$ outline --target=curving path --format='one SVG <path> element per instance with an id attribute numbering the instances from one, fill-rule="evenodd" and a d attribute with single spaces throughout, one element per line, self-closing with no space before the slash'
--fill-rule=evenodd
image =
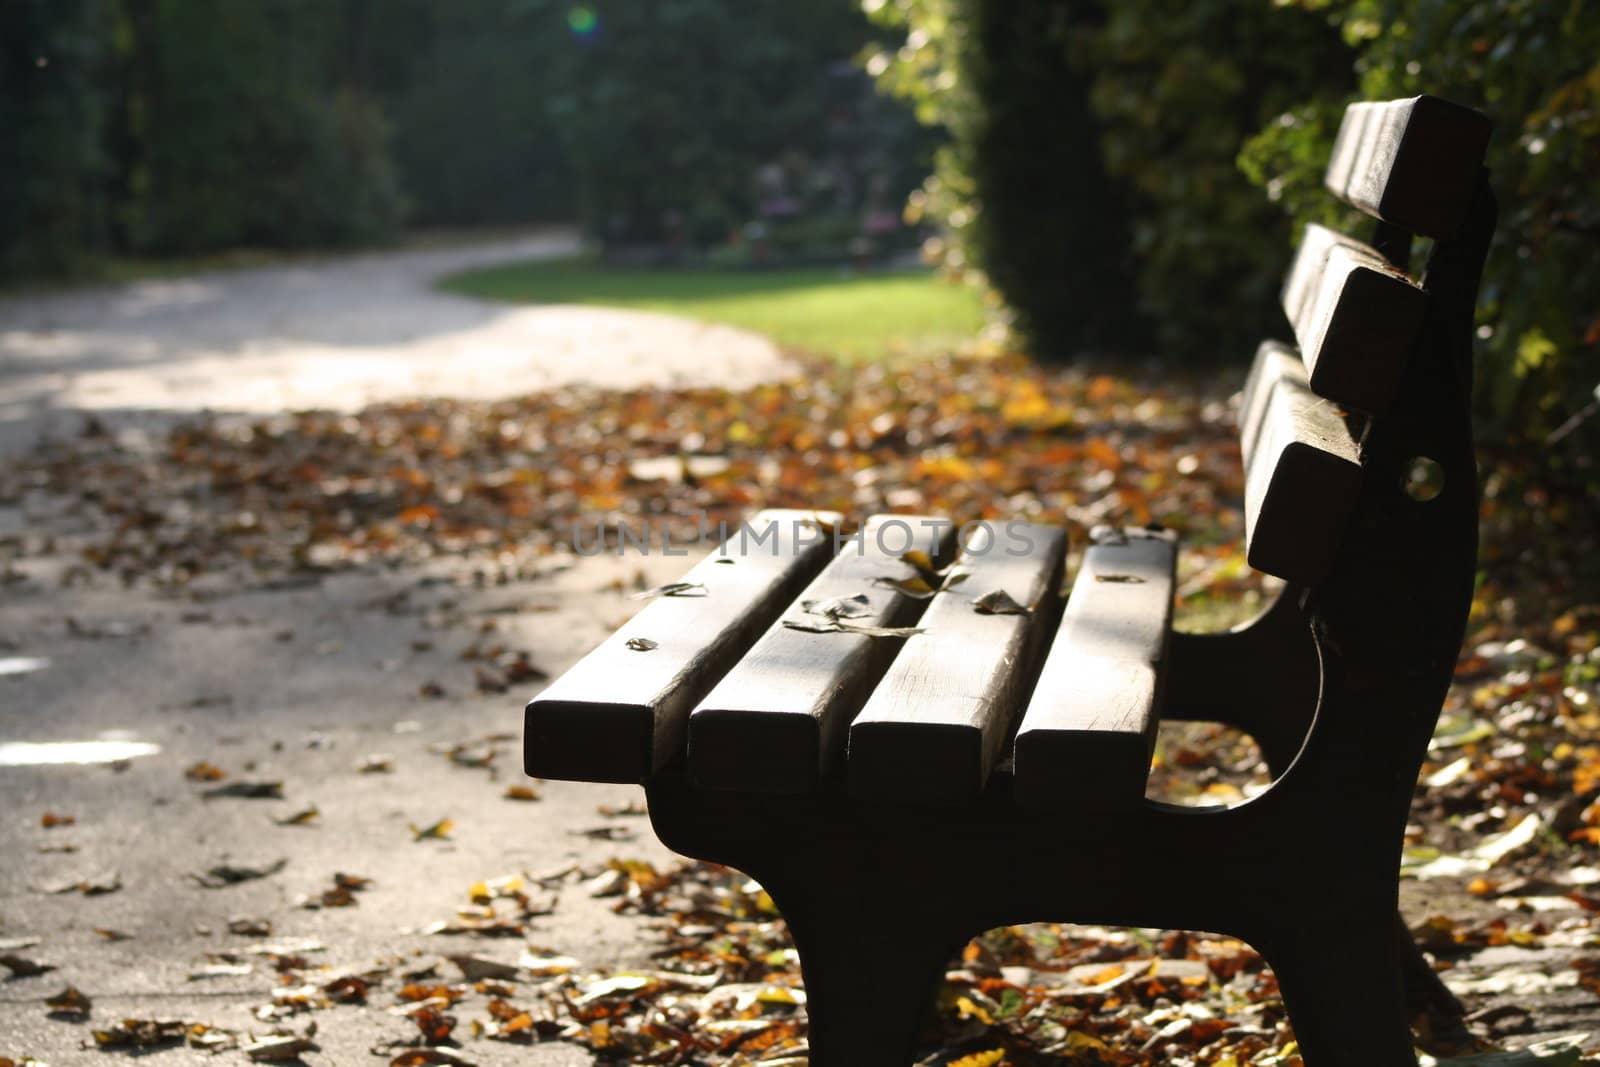
<path id="1" fill-rule="evenodd" d="M 677 384 L 717 384 L 736 388 L 781 376 L 786 363 L 771 342 L 747 331 L 640 311 L 570 306 L 515 306 L 486 303 L 434 290 L 431 282 L 446 273 L 499 262 L 571 255 L 579 246 L 571 233 L 555 231 L 447 247 L 321 258 L 287 265 L 0 298 L 0 452 L 25 447 L 42 433 L 74 427 L 82 411 L 130 421 L 156 414 L 205 410 L 262 413 L 311 408 L 356 409 L 372 402 L 427 396 L 489 399 L 579 382 L 622 388 Z"/>

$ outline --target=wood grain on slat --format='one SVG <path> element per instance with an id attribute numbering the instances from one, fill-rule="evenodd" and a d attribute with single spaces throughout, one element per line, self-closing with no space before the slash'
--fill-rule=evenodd
<path id="1" fill-rule="evenodd" d="M 524 740 L 525 771 L 535 777 L 612 782 L 642 782 L 681 752 L 689 711 L 792 600 L 831 555 L 832 536 L 816 523 L 837 524 L 841 518 L 834 513 L 773 510 L 760 512 L 682 579 L 705 587 L 702 595 L 660 596 L 526 706 Z"/>
<path id="2" fill-rule="evenodd" d="M 908 516 L 876 516 L 868 520 L 859 537 L 842 544 L 839 552 L 796 601 L 692 712 L 689 722 L 689 772 L 702 787 L 777 793 L 813 792 L 844 756 L 845 729 L 901 644 L 901 639 L 846 632 L 818 633 L 789 627 L 785 620 L 808 626 L 826 625 L 826 607 L 842 598 L 865 597 L 867 602 L 842 621 L 845 626 L 901 627 L 914 623 L 926 602 L 885 583 L 918 578 L 917 569 L 899 559 L 913 545 L 939 563 L 950 553 L 955 531 L 951 523 Z"/>
<path id="3" fill-rule="evenodd" d="M 1063 529 L 1019 523 L 995 523 L 996 543 L 984 550 L 979 542 L 963 553 L 955 571 L 970 574 L 962 583 L 934 598 L 918 623 L 926 632 L 909 638 L 851 726 L 849 734 L 847 764 L 850 789 L 859 796 L 881 803 L 927 805 L 966 803 L 976 797 L 986 783 L 1015 714 L 1016 703 L 1047 626 L 1054 624 L 1066 539 Z M 1032 610 L 1024 614 L 984 614 L 975 603 L 1001 594 Z"/>
<path id="4" fill-rule="evenodd" d="M 1014 747 L 1014 792 L 1019 805 L 1036 812 L 1062 812 L 1078 808 L 1126 809 L 1142 802 L 1159 720 L 1160 680 L 1171 621 L 1177 541 L 1171 533 L 1137 529 L 1098 529 L 1076 577 L 1060 625 L 1019 728 Z"/>
<path id="5" fill-rule="evenodd" d="M 1330 251 L 1339 244 L 1363 249 L 1369 247 L 1341 233 L 1313 223 L 1306 226 L 1302 240 L 1280 293 L 1280 303 L 1291 326 L 1300 319 L 1308 304 L 1312 302 L 1320 286 Z"/>
<path id="6" fill-rule="evenodd" d="M 1239 418 L 1241 450 L 1244 455 L 1249 455 L 1255 446 L 1266 414 L 1268 400 L 1279 381 L 1286 377 L 1305 383 L 1306 373 L 1299 355 L 1291 348 L 1279 342 L 1268 340 L 1260 345 L 1242 391 Z"/>
<path id="7" fill-rule="evenodd" d="M 1322 267 L 1314 281 L 1314 288 L 1304 294 L 1288 294 L 1288 299 L 1299 298 L 1292 321 L 1313 392 L 1346 407 L 1377 415 L 1386 410 L 1426 317 L 1428 295 L 1405 275 L 1387 264 L 1375 250 L 1317 227 L 1308 227 L 1307 242 L 1326 249 Z"/>
<path id="8" fill-rule="evenodd" d="M 1361 470 L 1357 450 L 1343 419 L 1331 403 L 1318 397 L 1298 381 L 1285 377 L 1273 388 L 1255 445 L 1246 456 L 1245 512 L 1248 563 L 1257 569 L 1297 583 L 1312 584 L 1327 573 L 1360 490 Z"/>
<path id="9" fill-rule="evenodd" d="M 1418 234 L 1439 238 L 1450 238 L 1462 223 L 1479 177 L 1490 130 L 1488 119 L 1480 112 L 1427 95 L 1377 104 L 1356 104 L 1347 109 L 1325 179 L 1328 189 L 1360 210 Z"/>

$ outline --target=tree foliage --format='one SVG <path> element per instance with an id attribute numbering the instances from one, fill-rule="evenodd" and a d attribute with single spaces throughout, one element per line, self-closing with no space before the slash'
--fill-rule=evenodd
<path id="1" fill-rule="evenodd" d="M 865 7 L 880 22 L 906 30 L 903 46 L 873 55 L 868 64 L 888 90 L 914 102 L 919 119 L 948 129 L 951 142 L 938 153 L 935 171 L 913 202 L 913 214 L 931 213 L 949 234 L 934 249 L 949 267 L 974 271 L 1004 299 L 1014 324 L 1041 355 L 1066 356 L 1084 348 L 1128 346 L 1136 333 L 1125 195 L 1110 179 L 1097 146 L 1103 130 L 1089 109 L 1087 78 L 1080 64 L 1067 61 L 1093 31 L 1077 8 L 1042 0 L 908 0 L 893 5 L 869 0 Z"/>
<path id="2" fill-rule="evenodd" d="M 920 199 L 954 236 L 944 261 L 960 269 L 976 267 L 1014 310 L 1021 334 L 1036 353 L 1065 356 L 1085 347 L 1138 350 L 1151 332 L 1165 349 L 1189 358 L 1215 359 L 1250 349 L 1271 316 L 1287 223 L 1236 171 L 1238 145 L 1287 105 L 1323 83 L 1348 83 L 1340 39 L 1321 19 L 1301 12 L 1277 12 L 1253 0 L 1134 0 L 1130 3 L 1065 5 L 1044 0 L 868 0 L 867 7 L 879 20 L 907 30 L 905 45 L 872 61 L 886 90 L 914 99 L 920 119 L 947 127 L 953 140 Z"/>
<path id="3" fill-rule="evenodd" d="M 849 0 L 800 5 L 781 0 L 662 0 L 658 3 L 582 3 L 563 0 L 292 0 L 17 0 L 0 8 L 0 129 L 0 272 L 24 275 L 66 268 L 84 253 L 186 254 L 239 245 L 326 245 L 381 240 L 407 220 L 429 226 L 581 219 L 592 229 L 648 241 L 685 218 L 721 238 L 749 217 L 755 168 L 780 158 L 846 151 L 872 156 L 897 201 L 924 164 L 920 133 L 908 119 L 878 125 L 871 144 L 840 144 L 856 135 L 836 120 L 841 88 L 859 98 L 860 76 L 850 62 L 874 31 Z"/>
<path id="4" fill-rule="evenodd" d="M 136 251 L 188 252 L 245 244 L 294 246 L 374 240 L 393 232 L 402 202 L 388 155 L 386 123 L 379 104 L 359 88 L 335 77 L 342 47 L 342 7 L 317 0 L 276 0 L 246 4 L 218 4 L 192 0 L 123 0 L 119 51 L 125 79 L 118 103 L 127 154 L 121 162 L 130 178 L 120 216 L 127 245 Z"/>
<path id="5" fill-rule="evenodd" d="M 755 202 L 755 168 L 790 156 L 814 161 L 841 150 L 838 139 L 849 134 L 837 120 L 855 92 L 851 58 L 870 40 L 871 28 L 850 3 L 796 4 L 789 0 L 753 0 L 731 5 L 722 0 L 662 0 L 656 3 L 599 5 L 574 15 L 565 2 L 541 0 L 529 4 L 561 27 L 561 37 L 548 51 L 553 73 L 550 105 L 570 155 L 583 218 L 603 235 L 629 242 L 666 241 L 680 228 L 697 234 L 721 236 L 749 217 Z M 884 168 L 894 169 L 893 144 L 883 144 Z M 799 171 L 823 179 L 826 169 L 801 166 Z"/>
<path id="6" fill-rule="evenodd" d="M 1375 0 L 1301 0 L 1337 25 L 1355 53 L 1360 97 L 1385 100 L 1427 92 L 1484 110 L 1495 123 L 1487 162 L 1502 209 L 1480 302 L 1478 402 L 1485 425 L 1501 435 L 1539 439 L 1584 409 L 1600 380 L 1595 358 L 1600 352 L 1600 23 L 1580 0 L 1474 0 L 1464 3 Z M 1299 222 L 1319 218 L 1327 198 L 1318 195 L 1322 169 L 1346 96 L 1326 95 L 1302 101 L 1250 142 L 1240 160 L 1251 177 L 1274 193 Z M 1586 460 L 1588 450 L 1574 436 L 1572 456 Z"/>
<path id="7" fill-rule="evenodd" d="M 106 43 L 97 26 L 97 0 L 14 0 L 0 6 L 0 275 L 27 269 L 65 270 L 102 241 L 106 219 L 101 185 L 108 166 L 101 139 L 105 102 L 96 82 Z"/>

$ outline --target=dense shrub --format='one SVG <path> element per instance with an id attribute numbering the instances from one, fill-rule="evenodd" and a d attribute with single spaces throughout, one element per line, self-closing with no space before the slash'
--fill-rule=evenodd
<path id="1" fill-rule="evenodd" d="M 1044 0 L 867 0 L 869 12 L 908 31 L 904 47 L 875 61 L 885 88 L 916 100 L 920 118 L 949 128 L 953 141 L 926 187 L 924 202 L 954 235 L 945 262 L 979 269 L 1014 311 L 1021 336 L 1040 355 L 1069 355 L 1084 346 L 1139 351 L 1150 331 L 1164 351 L 1188 359 L 1239 359 L 1276 320 L 1273 301 L 1288 231 L 1287 221 L 1240 176 L 1234 161 L 1241 143 L 1284 108 L 1320 86 L 1349 84 L 1347 52 L 1324 20 L 1301 11 L 1278 12 L 1255 0 L 1136 0 L 1114 4 L 1062 4 Z"/>
<path id="2" fill-rule="evenodd" d="M 126 23 L 120 51 L 128 71 L 118 104 L 128 152 L 120 162 L 131 177 L 121 219 L 126 243 L 132 250 L 162 253 L 191 252 L 243 244 L 292 246 L 375 240 L 394 232 L 402 202 L 388 156 L 386 122 L 377 103 L 332 77 L 340 27 L 338 6 L 315 0 L 283 0 L 246 4 L 217 4 L 204 0 L 125 0 Z"/>
<path id="3" fill-rule="evenodd" d="M 1125 195 L 1108 177 L 1098 148 L 1101 131 L 1088 106 L 1087 80 L 1079 65 L 1068 61 L 1091 30 L 1081 7 L 1040 0 L 914 0 L 894 4 L 868 1 L 865 8 L 882 22 L 908 31 L 900 49 L 873 55 L 868 64 L 886 88 L 913 101 L 921 120 L 947 128 L 951 142 L 938 152 L 936 170 L 913 203 L 913 216 L 927 211 L 944 227 L 949 243 L 935 247 L 947 267 L 974 271 L 1002 297 L 1015 325 L 1040 355 L 1067 356 L 1086 347 L 1128 347 L 1137 341 Z"/>
<path id="4" fill-rule="evenodd" d="M 1480 424 L 1498 436 L 1538 440 L 1587 407 L 1600 375 L 1600 208 L 1600 18 L 1574 0 L 1473 0 L 1465 3 L 1302 0 L 1332 18 L 1356 52 L 1361 97 L 1387 99 L 1428 92 L 1482 109 L 1495 121 L 1488 162 L 1501 205 L 1500 223 L 1480 303 L 1478 398 Z M 1306 100 L 1253 139 L 1241 160 L 1249 174 L 1279 196 L 1298 221 L 1316 217 L 1315 191 L 1345 97 L 1326 96 Z M 1563 446 L 1569 461 L 1588 463 L 1600 424 L 1598 417 Z"/>
<path id="5" fill-rule="evenodd" d="M 547 12 L 545 24 L 560 26 L 561 40 L 547 50 L 552 69 L 550 105 L 571 160 L 581 216 L 596 235 L 622 245 L 670 244 L 727 233 L 758 211 L 758 168 L 779 168 L 792 180 L 784 196 L 805 202 L 813 215 L 857 210 L 865 201 L 863 188 L 853 188 L 862 159 L 904 198 L 907 164 L 917 165 L 914 125 L 905 120 L 867 131 L 872 143 L 854 143 L 862 132 L 854 110 L 862 88 L 849 60 L 872 38 L 872 29 L 849 0 L 801 4 L 788 0 L 674 0 L 670 2 L 584 6 L 549 0 L 531 0 L 530 9 Z"/>
<path id="6" fill-rule="evenodd" d="M 102 185 L 108 168 L 102 141 L 104 98 L 97 84 L 105 45 L 96 23 L 101 6 L 93 0 L 9 0 L 0 7 L 0 276 L 31 270 L 66 270 L 103 241 L 107 209 Z"/>

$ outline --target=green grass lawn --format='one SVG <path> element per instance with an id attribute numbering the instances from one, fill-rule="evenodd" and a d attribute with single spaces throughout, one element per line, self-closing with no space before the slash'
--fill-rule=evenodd
<path id="1" fill-rule="evenodd" d="M 438 287 L 450 292 L 498 301 L 599 305 L 649 310 L 741 327 L 770 337 L 781 345 L 849 361 L 872 360 L 901 355 L 920 355 L 958 347 L 973 340 L 985 321 L 980 298 L 974 291 L 923 271 L 854 274 L 832 269 L 748 271 L 608 269 L 588 258 L 507 265 L 465 272 L 442 279 Z"/>

